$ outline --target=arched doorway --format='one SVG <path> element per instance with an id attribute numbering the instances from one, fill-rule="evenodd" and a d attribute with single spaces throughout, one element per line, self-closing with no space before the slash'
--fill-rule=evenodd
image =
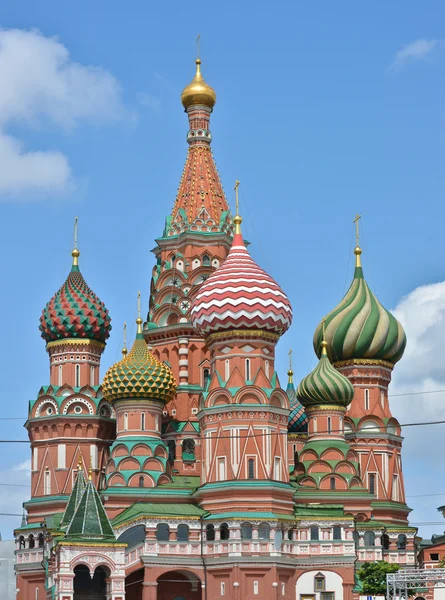
<path id="1" fill-rule="evenodd" d="M 125 596 L 126 600 L 142 600 L 143 585 L 144 579 L 144 568 L 135 571 L 131 573 L 126 577 L 125 582 Z"/>
<path id="2" fill-rule="evenodd" d="M 189 571 L 184 570 L 168 571 L 157 578 L 157 600 L 202 600 L 202 593 L 201 582 L 198 576 Z"/>
<path id="3" fill-rule="evenodd" d="M 107 593 L 106 582 L 108 575 L 104 567 L 101 566 L 97 567 L 92 578 L 91 579 L 89 568 L 85 565 L 81 564 L 74 567 L 74 581 L 73 579 L 74 593 L 73 600 L 106 600 Z"/>

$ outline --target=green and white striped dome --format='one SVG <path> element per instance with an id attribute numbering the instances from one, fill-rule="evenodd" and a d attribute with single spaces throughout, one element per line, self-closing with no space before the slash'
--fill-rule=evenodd
<path id="1" fill-rule="evenodd" d="M 347 407 L 353 399 L 354 393 L 354 389 L 349 380 L 333 367 L 327 355 L 326 349 L 327 343 L 323 340 L 320 345 L 321 356 L 318 364 L 314 370 L 301 381 L 297 389 L 297 397 L 301 404 L 306 408 L 313 406 L 324 405 L 335 405 Z"/>
<path id="2" fill-rule="evenodd" d="M 329 358 L 334 364 L 341 361 L 357 359 L 382 360 L 394 364 L 402 357 L 406 344 L 406 336 L 402 326 L 393 315 L 382 306 L 370 289 L 364 278 L 360 259 L 361 249 L 357 246 L 354 251 L 356 255 L 356 267 L 352 284 L 341 302 L 325 319 L 325 337 L 327 344 L 327 353 Z M 320 345 L 322 338 L 322 322 L 315 331 L 313 343 L 316 354 L 320 356 L 321 352 Z"/>

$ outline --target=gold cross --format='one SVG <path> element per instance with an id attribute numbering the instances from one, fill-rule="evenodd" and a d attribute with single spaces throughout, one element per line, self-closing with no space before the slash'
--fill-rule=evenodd
<path id="1" fill-rule="evenodd" d="M 322 340 L 325 341 L 325 326 L 326 318 L 325 316 L 322 320 Z"/>
<path id="2" fill-rule="evenodd" d="M 356 246 L 359 246 L 359 221 L 361 218 L 361 216 L 357 214 L 355 219 L 352 221 L 355 223 L 356 229 Z"/>
<path id="3" fill-rule="evenodd" d="M 196 42 L 197 46 L 197 57 L 199 60 L 200 56 L 200 34 L 198 34 Z"/>
<path id="4" fill-rule="evenodd" d="M 78 235 L 77 232 L 78 218 L 76 215 L 74 225 L 74 248 L 77 249 L 77 239 Z"/>
<path id="5" fill-rule="evenodd" d="M 138 299 L 137 303 L 138 311 L 138 318 L 140 318 L 141 308 L 141 293 L 139 290 L 138 295 Z"/>
<path id="6" fill-rule="evenodd" d="M 240 180 L 236 180 L 234 190 L 235 190 L 236 200 L 236 214 L 238 217 L 239 213 L 239 202 L 238 189 L 240 184 Z"/>
<path id="7" fill-rule="evenodd" d="M 291 348 L 288 353 L 289 359 L 289 370 L 292 370 L 292 355 L 293 351 Z"/>
<path id="8" fill-rule="evenodd" d="M 127 325 L 125 321 L 124 323 L 123 332 L 124 344 L 124 348 L 126 348 L 126 341 Z"/>

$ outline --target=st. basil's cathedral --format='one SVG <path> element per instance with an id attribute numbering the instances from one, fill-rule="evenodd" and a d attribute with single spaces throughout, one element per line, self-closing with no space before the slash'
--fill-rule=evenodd
<path id="1" fill-rule="evenodd" d="M 194 78 L 180 96 L 189 121 L 187 158 L 174 205 L 156 245 L 146 321 L 138 314 L 136 339 L 101 379 L 100 362 L 112 327 L 108 311 L 86 282 L 80 270 L 77 243 L 72 253 L 72 266 L 67 279 L 43 309 L 39 326 L 49 356 L 50 378 L 30 403 L 27 427 L 32 451 L 31 498 L 23 504 L 27 515 L 16 534 L 17 600 L 223 600 L 227 599 L 356 600 L 362 592 L 357 570 L 363 562 L 381 560 L 407 567 L 415 567 L 415 527 L 409 527 L 401 460 L 401 428 L 389 409 L 388 392 L 392 370 L 403 355 L 406 339 L 402 326 L 379 302 L 364 279 L 359 242 L 354 250 L 356 264 L 352 283 L 342 301 L 322 319 L 313 336 L 318 365 L 295 388 L 291 369 L 284 389 L 275 368 L 275 347 L 292 322 L 292 306 L 282 287 L 251 258 L 242 234 L 242 217 L 230 211 L 211 150 L 210 118 L 217 94 L 203 79 L 199 58 Z"/>

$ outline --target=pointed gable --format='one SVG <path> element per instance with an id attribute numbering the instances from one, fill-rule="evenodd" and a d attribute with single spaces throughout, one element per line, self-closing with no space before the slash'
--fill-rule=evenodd
<path id="1" fill-rule="evenodd" d="M 60 526 L 61 529 L 68 527 L 79 505 L 85 490 L 86 486 L 86 482 L 84 474 L 82 470 L 78 470 L 75 482 L 63 516 Z"/>
<path id="2" fill-rule="evenodd" d="M 90 540 L 104 540 L 115 541 L 115 535 L 112 527 L 101 501 L 97 491 L 91 481 L 88 481 L 81 499 L 66 532 L 66 536 L 72 538 Z"/>
<path id="3" fill-rule="evenodd" d="M 229 378 L 225 386 L 227 388 L 237 388 L 245 386 L 246 383 L 239 370 L 237 366 L 231 373 Z"/>

